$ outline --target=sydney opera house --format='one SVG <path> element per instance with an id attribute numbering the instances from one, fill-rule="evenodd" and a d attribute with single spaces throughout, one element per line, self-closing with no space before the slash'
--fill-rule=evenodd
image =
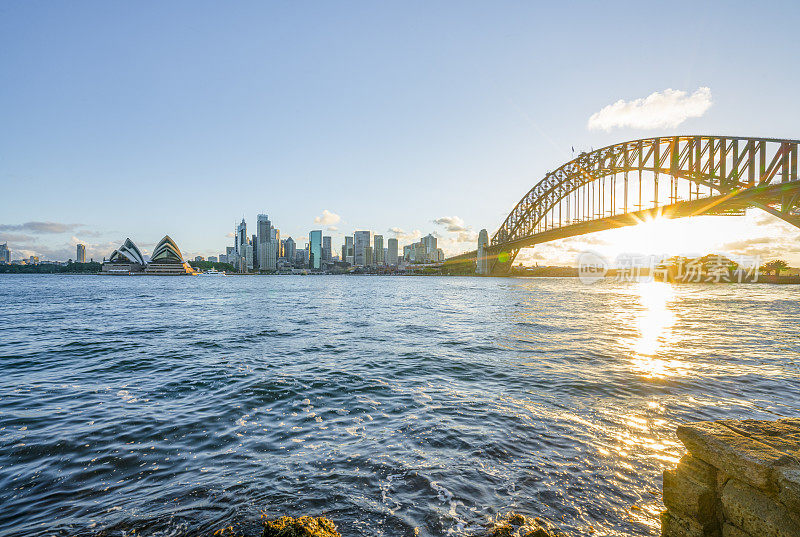
<path id="1" fill-rule="evenodd" d="M 103 262 L 102 274 L 131 275 L 139 274 L 160 275 L 180 275 L 195 274 L 194 269 L 185 262 L 177 245 L 169 236 L 165 236 L 155 247 L 149 261 L 145 261 L 141 251 L 128 237 L 120 248 L 114 250 L 108 260 Z"/>

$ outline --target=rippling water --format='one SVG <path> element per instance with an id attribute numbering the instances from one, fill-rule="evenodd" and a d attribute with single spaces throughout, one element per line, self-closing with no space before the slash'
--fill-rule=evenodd
<path id="1" fill-rule="evenodd" d="M 491 516 L 511 510 L 548 519 L 573 534 L 657 536 L 662 469 L 675 464 L 682 451 L 673 429 L 686 420 L 800 416 L 800 288 L 792 286 L 735 285 L 597 284 L 587 287 L 572 279 L 500 279 L 412 277 L 260 277 L 182 278 L 2 275 L 0 285 L 0 535 L 179 535 L 204 533 L 233 524 L 255 535 L 261 514 L 324 514 L 334 521 L 345 536 L 468 535 Z"/>

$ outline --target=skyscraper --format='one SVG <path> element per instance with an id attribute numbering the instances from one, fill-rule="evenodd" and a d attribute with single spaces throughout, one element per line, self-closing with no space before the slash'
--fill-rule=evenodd
<path id="1" fill-rule="evenodd" d="M 244 253 L 244 247 L 247 243 L 247 227 L 244 217 L 237 228 L 235 243 L 235 250 L 240 258 Z"/>
<path id="2" fill-rule="evenodd" d="M 279 248 L 277 239 L 270 239 L 259 246 L 263 252 L 261 258 L 263 263 L 260 267 L 260 270 L 273 271 L 277 269 L 278 248 Z"/>
<path id="3" fill-rule="evenodd" d="M 371 231 L 356 231 L 354 234 L 354 260 L 353 264 L 357 266 L 366 266 L 365 252 L 366 248 L 371 246 Z"/>
<path id="4" fill-rule="evenodd" d="M 364 266 L 370 267 L 374 266 L 373 253 L 373 247 L 368 245 L 364 250 Z"/>
<path id="5" fill-rule="evenodd" d="M 332 259 L 332 241 L 330 236 L 323 236 L 322 241 L 322 261 L 326 263 L 330 263 Z"/>
<path id="6" fill-rule="evenodd" d="M 255 241 L 257 245 L 255 253 L 258 261 L 257 265 L 260 270 L 274 270 L 277 259 L 277 253 L 270 251 L 272 249 L 268 246 L 273 237 L 273 230 L 271 222 L 266 214 L 259 214 L 257 217 L 257 233 Z M 276 258 L 273 260 L 268 259 L 271 255 Z"/>
<path id="7" fill-rule="evenodd" d="M 85 263 L 86 261 L 86 249 L 84 244 L 77 244 L 76 251 L 76 262 L 79 263 Z"/>
<path id="8" fill-rule="evenodd" d="M 374 235 L 373 258 L 373 264 L 377 266 L 385 265 L 384 252 L 383 239 L 383 235 Z"/>
<path id="9" fill-rule="evenodd" d="M 388 251 L 387 256 L 386 263 L 389 265 L 398 265 L 398 240 L 395 238 L 390 238 L 387 242 Z"/>
<path id="10" fill-rule="evenodd" d="M 253 268 L 256 269 L 260 268 L 259 261 L 259 247 L 257 239 L 257 235 L 252 235 L 250 243 L 253 248 Z"/>
<path id="11" fill-rule="evenodd" d="M 426 254 L 432 254 L 436 251 L 437 247 L 437 238 L 431 234 L 429 234 L 420 240 L 425 245 Z"/>
<path id="12" fill-rule="evenodd" d="M 8 249 L 7 242 L 1 245 L 0 246 L 0 263 L 2 263 L 6 264 L 10 263 L 10 250 Z"/>
<path id="13" fill-rule="evenodd" d="M 289 236 L 284 242 L 284 256 L 290 263 L 294 264 L 296 261 L 296 245 L 294 240 Z"/>
<path id="14" fill-rule="evenodd" d="M 309 233 L 309 268 L 316 269 L 320 269 L 322 261 L 322 230 L 314 230 Z"/>
<path id="15" fill-rule="evenodd" d="M 346 236 L 344 245 L 343 250 L 343 256 L 342 261 L 343 261 L 352 265 L 354 264 L 354 245 L 353 236 Z"/>

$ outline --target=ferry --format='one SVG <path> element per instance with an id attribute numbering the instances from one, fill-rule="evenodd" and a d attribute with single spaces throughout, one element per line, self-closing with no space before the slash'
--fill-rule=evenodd
<path id="1" fill-rule="evenodd" d="M 225 276 L 226 274 L 227 273 L 223 272 L 217 270 L 213 268 L 199 274 L 202 276 Z"/>

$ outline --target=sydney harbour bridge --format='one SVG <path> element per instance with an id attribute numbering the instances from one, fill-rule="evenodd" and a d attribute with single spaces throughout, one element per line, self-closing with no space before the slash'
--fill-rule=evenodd
<path id="1" fill-rule="evenodd" d="M 584 153 L 547 174 L 517 204 L 491 238 L 483 231 L 479 237 L 478 249 L 447 259 L 448 264 L 477 262 L 477 273 L 487 275 L 499 275 L 507 273 L 520 249 L 555 240 L 636 224 L 656 218 L 676 218 L 703 215 L 741 215 L 748 207 L 756 207 L 800 228 L 800 181 L 798 177 L 798 140 L 721 136 L 696 135 L 647 138 L 619 143 Z"/>

